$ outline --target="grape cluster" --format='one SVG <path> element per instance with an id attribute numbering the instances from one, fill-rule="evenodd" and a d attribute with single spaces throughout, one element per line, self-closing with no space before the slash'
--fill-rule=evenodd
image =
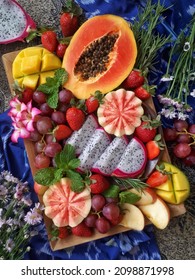
<path id="1" fill-rule="evenodd" d="M 47 103 L 47 99 L 46 94 L 40 91 L 34 91 L 33 96 L 33 102 L 34 106 L 41 110 L 41 114 L 36 116 L 36 120 L 34 124 L 35 129 L 31 134 L 29 139 L 35 143 L 35 151 L 36 155 L 34 161 L 36 168 L 40 169 L 41 168 L 46 168 L 50 166 L 50 165 L 54 165 L 53 159 L 57 153 L 61 151 L 63 147 L 63 141 L 56 141 L 53 132 L 56 126 L 62 124 L 66 123 L 66 119 L 65 114 L 67 110 L 70 106 L 70 101 L 73 97 L 72 93 L 68 90 L 64 89 L 59 92 L 58 97 L 58 106 L 55 110 L 50 107 Z"/>
<path id="2" fill-rule="evenodd" d="M 95 228 L 98 232 L 103 233 L 107 233 L 110 229 L 113 226 L 119 224 L 119 223 L 122 219 L 122 213 L 120 208 L 118 205 L 118 199 L 116 198 L 108 198 L 103 196 L 103 194 L 96 194 L 92 196 L 91 204 L 92 202 L 91 210 L 90 214 L 86 217 L 84 221 L 87 226 L 93 228 Z"/>
<path id="3" fill-rule="evenodd" d="M 195 166 L 195 124 L 189 124 L 187 121 L 183 120 L 175 120 L 172 128 L 165 128 L 163 129 L 165 141 L 173 144 L 172 146 L 174 155 L 178 158 L 182 160 L 187 166 Z"/>

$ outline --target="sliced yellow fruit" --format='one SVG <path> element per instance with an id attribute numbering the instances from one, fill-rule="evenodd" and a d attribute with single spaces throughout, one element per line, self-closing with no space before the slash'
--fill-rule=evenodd
<path id="1" fill-rule="evenodd" d="M 172 204 L 179 204 L 185 201 L 188 197 L 190 193 L 190 185 L 188 179 L 184 173 L 177 167 L 172 164 L 165 162 L 164 161 L 165 170 L 172 172 L 173 173 L 169 175 L 169 177 L 168 181 L 154 189 L 155 190 L 157 195 L 163 199 L 165 201 Z"/>
<path id="2" fill-rule="evenodd" d="M 28 47 L 18 53 L 13 62 L 12 69 L 13 78 L 18 81 L 19 85 L 27 87 L 34 89 L 40 84 L 45 83 L 46 77 L 53 77 L 56 69 L 61 68 L 61 60 L 54 54 L 42 47 Z"/>

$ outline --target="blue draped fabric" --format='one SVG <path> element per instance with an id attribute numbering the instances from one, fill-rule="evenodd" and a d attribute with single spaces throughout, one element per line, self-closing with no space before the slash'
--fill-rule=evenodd
<path id="1" fill-rule="evenodd" d="M 46 231 L 43 222 L 40 227 L 40 234 L 32 238 L 30 245 L 32 249 L 25 257 L 27 259 L 40 259 L 44 260 L 51 259 L 71 259 L 75 260 L 88 259 L 94 260 L 99 259 L 118 259 L 123 260 L 127 259 L 146 260 L 157 260 L 161 259 L 159 249 L 154 234 L 153 226 L 149 225 L 142 232 L 134 231 L 130 231 L 101 239 L 66 249 L 53 252 L 50 247 L 47 237 Z M 23 142 L 21 138 L 17 144 L 11 142 L 10 137 L 12 132 L 11 121 L 6 112 L 0 114 L 0 171 L 4 170 L 8 170 L 22 181 L 28 181 L 32 189 L 32 196 L 35 202 L 37 198 L 33 191 L 33 180 Z M 136 15 L 138 6 L 145 7 L 146 1 L 110 0 L 77 0 L 76 2 L 82 7 L 85 12 L 87 17 L 91 17 L 95 15 L 109 13 L 119 15 L 130 21 Z M 162 19 L 162 23 L 159 27 L 160 33 L 172 34 L 174 39 L 179 32 L 191 18 L 195 10 L 195 5 L 194 0 L 178 1 L 165 0 L 161 2 L 166 6 L 170 7 L 166 12 L 166 20 Z M 163 66 L 151 79 L 157 81 L 163 70 Z M 166 50 L 162 50 L 162 65 L 166 64 Z M 156 107 L 158 111 L 160 105 L 155 101 Z M 194 114 L 190 117 L 195 120 Z"/>

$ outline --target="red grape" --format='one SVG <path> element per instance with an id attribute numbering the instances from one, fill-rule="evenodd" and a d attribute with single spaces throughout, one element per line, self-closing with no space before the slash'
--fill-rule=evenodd
<path id="1" fill-rule="evenodd" d="M 104 217 L 99 217 L 96 221 L 95 226 L 97 230 L 101 233 L 106 233 L 110 230 L 111 226 L 108 220 Z"/>
<path id="2" fill-rule="evenodd" d="M 98 211 L 102 210 L 102 209 L 106 203 L 106 200 L 104 196 L 100 194 L 96 194 L 98 195 L 94 195 L 91 200 L 91 206 L 94 211 Z"/>
<path id="3" fill-rule="evenodd" d="M 104 216 L 105 217 L 109 220 L 114 220 L 118 218 L 120 214 L 120 209 L 118 205 L 116 203 L 112 202 L 107 204 L 103 207 L 102 213 Z"/>
<path id="4" fill-rule="evenodd" d="M 44 116 L 51 116 L 51 114 L 52 114 L 54 110 L 50 107 L 49 106 L 47 103 L 42 103 L 44 104 L 41 104 L 39 108 L 42 112 L 41 114 Z"/>
<path id="5" fill-rule="evenodd" d="M 177 136 L 177 132 L 176 129 L 172 128 L 165 128 L 163 129 L 164 137 L 165 141 L 172 141 L 176 140 Z"/>
<path id="6" fill-rule="evenodd" d="M 62 148 L 62 147 L 59 143 L 55 142 L 52 142 L 46 145 L 44 151 L 46 156 L 47 155 L 49 157 L 53 157 L 51 158 L 55 157 L 56 154 L 60 152 L 61 152 Z"/>
<path id="7" fill-rule="evenodd" d="M 34 146 L 36 154 L 37 153 L 38 154 L 42 152 L 43 152 L 45 145 L 46 145 L 45 142 L 44 142 L 41 140 L 40 140 L 36 142 Z"/>
<path id="8" fill-rule="evenodd" d="M 195 150 L 192 150 L 190 154 L 185 158 L 184 157 L 183 161 L 187 166 L 195 166 Z"/>
<path id="9" fill-rule="evenodd" d="M 40 104 L 45 103 L 47 98 L 46 99 L 46 94 L 40 91 L 35 91 L 33 94 L 33 99 L 36 103 Z"/>
<path id="10" fill-rule="evenodd" d="M 187 121 L 183 120 L 175 120 L 174 123 L 174 128 L 178 131 L 180 132 L 185 130 L 186 129 L 187 130 L 188 129 L 188 125 Z"/>
<path id="11" fill-rule="evenodd" d="M 189 126 L 188 131 L 189 133 L 194 134 L 195 134 L 195 124 L 193 124 Z"/>
<path id="12" fill-rule="evenodd" d="M 48 144 L 52 142 L 53 142 L 54 138 L 53 134 L 46 134 L 44 140 L 45 138 L 45 142 Z"/>
<path id="13" fill-rule="evenodd" d="M 191 150 L 191 146 L 190 148 L 189 144 L 185 143 L 180 143 L 176 145 L 173 150 L 174 153 L 177 158 L 183 158 L 187 157 L 190 154 Z"/>
<path id="14" fill-rule="evenodd" d="M 60 111 L 64 113 L 66 112 L 68 108 L 69 108 L 71 107 L 67 104 L 61 103 L 58 105 L 58 111 Z"/>
<path id="15" fill-rule="evenodd" d="M 46 116 L 42 116 L 41 119 L 40 117 L 36 123 L 36 126 L 39 133 L 44 134 L 45 134 L 51 131 L 53 127 L 53 124 L 51 118 L 50 118 Z"/>
<path id="16" fill-rule="evenodd" d="M 50 158 L 43 153 L 39 153 L 41 154 L 36 155 L 35 160 L 35 167 L 39 169 L 44 168 L 45 168 L 49 167 L 51 162 Z"/>
<path id="17" fill-rule="evenodd" d="M 84 220 L 85 224 L 89 227 L 95 227 L 95 224 L 98 217 L 96 214 L 92 214 L 92 213 L 88 215 Z"/>
<path id="18" fill-rule="evenodd" d="M 190 143 L 191 141 L 191 137 L 187 134 L 179 134 L 177 137 L 176 141 L 179 143 Z"/>
<path id="19" fill-rule="evenodd" d="M 29 140 L 35 142 L 39 141 L 40 139 L 41 141 L 42 136 L 43 135 L 39 133 L 37 129 L 33 130 L 35 131 L 30 132 L 30 135 Z"/>
<path id="20" fill-rule="evenodd" d="M 62 124 L 66 122 L 66 118 L 64 113 L 60 111 L 54 111 L 51 116 L 51 119 L 57 124 Z"/>
<path id="21" fill-rule="evenodd" d="M 73 98 L 73 95 L 71 91 L 66 89 L 64 89 L 60 91 L 58 97 L 59 101 L 63 103 L 69 104 L 71 99 Z"/>

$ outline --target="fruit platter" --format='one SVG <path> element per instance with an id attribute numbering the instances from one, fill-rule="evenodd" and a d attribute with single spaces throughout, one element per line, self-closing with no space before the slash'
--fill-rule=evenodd
<path id="1" fill-rule="evenodd" d="M 40 46 L 30 47 L 4 55 L 3 60 L 11 91 L 14 96 L 10 104 L 10 114 L 15 130 L 12 136 L 12 141 L 17 142 L 19 137 L 24 138 L 24 142 L 34 180 L 34 189 L 44 209 L 44 218 L 52 250 L 57 250 L 131 230 L 141 231 L 149 222 L 161 230 L 167 227 L 171 218 L 185 213 L 184 201 L 189 195 L 189 183 L 184 173 L 171 163 L 164 138 L 160 120 L 156 113 L 151 95 L 147 95 L 143 86 L 147 81 L 140 71 L 134 68 L 137 52 L 136 41 L 132 30 L 126 21 L 118 16 L 110 15 L 94 16 L 81 25 L 73 35 L 63 55 L 59 57 L 54 49 L 49 49 L 44 40 Z"/>

